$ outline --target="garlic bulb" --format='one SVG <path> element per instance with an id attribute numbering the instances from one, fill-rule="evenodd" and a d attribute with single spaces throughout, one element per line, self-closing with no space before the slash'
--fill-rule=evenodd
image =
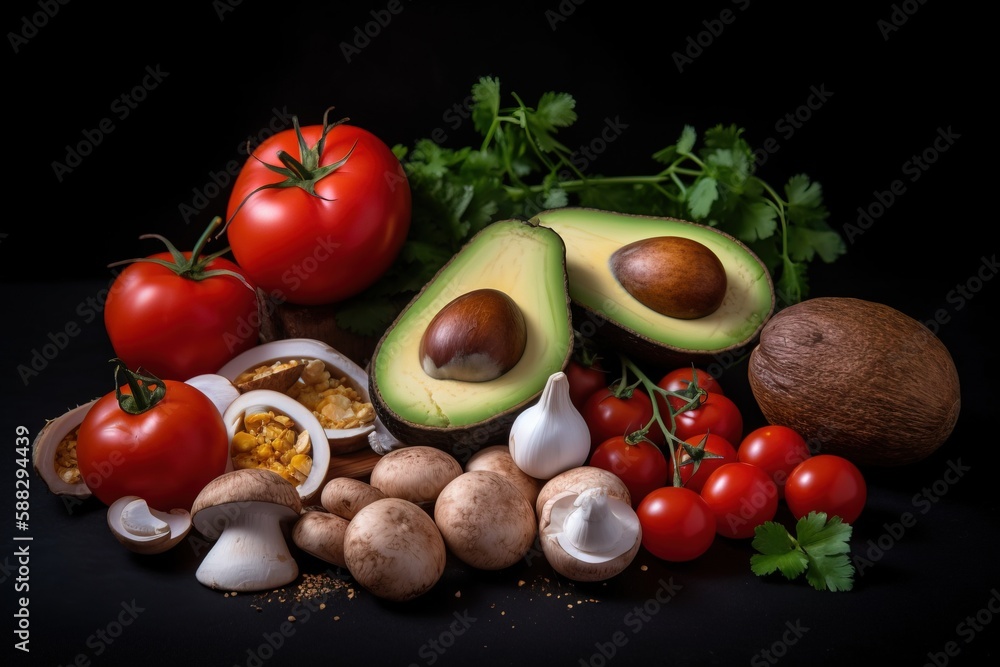
<path id="1" fill-rule="evenodd" d="M 512 458 L 518 467 L 527 474 L 538 479 L 547 480 L 565 471 L 585 464 L 590 452 L 591 436 L 585 420 L 570 399 L 568 378 L 563 371 L 557 371 L 550 376 L 537 403 L 521 412 L 514 421 L 509 433 L 509 447 Z"/>

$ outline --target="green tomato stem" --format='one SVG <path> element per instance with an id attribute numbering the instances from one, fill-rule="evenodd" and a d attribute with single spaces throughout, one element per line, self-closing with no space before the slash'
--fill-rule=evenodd
<path id="1" fill-rule="evenodd" d="M 166 387 L 164 382 L 155 376 L 147 372 L 143 375 L 140 371 L 132 372 L 120 358 L 114 358 L 109 361 L 116 366 L 114 372 L 116 398 L 121 409 L 129 414 L 139 415 L 149 411 L 159 403 L 166 395 Z M 122 392 L 122 376 L 132 392 L 128 395 Z M 151 390 L 151 386 L 156 388 Z"/>

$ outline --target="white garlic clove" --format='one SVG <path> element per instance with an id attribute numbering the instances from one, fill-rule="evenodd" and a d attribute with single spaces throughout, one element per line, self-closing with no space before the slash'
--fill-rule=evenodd
<path id="1" fill-rule="evenodd" d="M 601 488 L 592 488 L 581 493 L 574 502 L 574 509 L 566 517 L 563 529 L 565 537 L 579 550 L 591 553 L 604 553 L 612 550 L 622 537 L 624 526 L 610 513 L 607 491 Z"/>
<path id="2" fill-rule="evenodd" d="M 564 372 L 559 371 L 549 376 L 538 402 L 521 412 L 515 419 L 509 432 L 508 443 L 511 455 L 516 465 L 531 477 L 542 480 L 547 480 L 565 471 L 585 464 L 590 453 L 591 435 L 585 420 L 570 399 L 568 379 Z"/>

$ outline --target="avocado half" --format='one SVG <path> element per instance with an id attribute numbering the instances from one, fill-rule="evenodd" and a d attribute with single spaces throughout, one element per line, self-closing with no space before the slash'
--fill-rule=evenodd
<path id="1" fill-rule="evenodd" d="M 369 392 L 377 414 L 387 429 L 405 445 L 428 445 L 451 451 L 461 461 L 484 446 L 503 443 L 516 416 L 539 397 L 550 375 L 565 369 L 573 350 L 572 310 L 567 279 L 565 246 L 558 233 L 533 221 L 507 220 L 494 222 L 473 236 L 406 306 L 376 345 L 369 370 Z M 496 379 L 478 382 L 433 378 L 422 369 L 419 351 L 422 334 L 436 314 L 458 297 L 477 289 L 497 289 L 512 298 L 523 314 L 527 334 L 524 351 L 516 364 Z"/>
<path id="2" fill-rule="evenodd" d="M 772 277 L 764 264 L 747 246 L 734 237 L 715 228 L 675 218 L 634 215 L 584 208 L 567 207 L 540 212 L 533 219 L 538 225 L 554 230 L 562 239 L 566 248 L 568 281 L 575 326 L 583 336 L 590 336 L 636 361 L 659 365 L 706 364 L 719 360 L 720 355 L 743 348 L 757 340 L 762 329 L 775 310 L 775 293 Z M 722 262 L 726 273 L 726 291 L 720 306 L 711 314 L 695 319 L 680 319 L 661 314 L 638 301 L 615 279 L 609 264 L 612 253 L 627 244 L 644 239 L 664 236 L 679 236 L 694 240 L 709 248 Z"/>

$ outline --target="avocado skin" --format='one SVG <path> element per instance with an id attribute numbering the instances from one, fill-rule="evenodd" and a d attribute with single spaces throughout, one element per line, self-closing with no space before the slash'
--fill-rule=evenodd
<path id="1" fill-rule="evenodd" d="M 583 207 L 567 207 L 540 212 L 533 219 L 561 234 L 567 249 L 567 265 L 574 324 L 583 336 L 593 339 L 600 347 L 620 352 L 635 362 L 661 367 L 718 362 L 748 353 L 758 339 L 761 331 L 775 311 L 776 299 L 772 277 L 761 260 L 742 242 L 721 230 L 678 218 L 628 214 Z M 683 236 L 711 245 L 729 274 L 726 300 L 716 312 L 704 318 L 685 320 L 661 315 L 636 300 L 614 279 L 609 260 L 616 250 L 638 240 L 667 235 Z M 626 314 L 632 322 L 650 321 L 656 324 L 645 332 L 637 325 L 624 322 Z M 702 329 L 717 332 L 704 339 L 697 333 Z M 732 335 L 719 335 L 717 331 L 727 331 Z"/>
<path id="2" fill-rule="evenodd" d="M 406 445 L 427 445 L 446 450 L 463 463 L 474 453 L 487 446 L 506 443 L 510 428 L 518 414 L 538 399 L 550 374 L 565 369 L 573 353 L 572 311 L 565 265 L 565 247 L 557 233 L 528 220 L 505 220 L 492 223 L 478 233 L 416 294 L 377 343 L 369 369 L 369 391 L 376 414 L 389 432 Z M 487 286 L 513 292 L 526 317 L 535 322 L 535 333 L 545 337 L 529 345 L 517 366 L 499 378 L 485 382 L 466 382 L 432 379 L 420 371 L 418 350 L 422 319 L 428 319 L 455 296 Z M 404 407 L 392 404 L 424 392 L 447 391 L 447 382 L 461 388 L 462 402 L 474 409 L 464 409 L 464 423 L 447 423 L 451 416 L 447 409 L 428 403 L 428 418 L 422 421 L 411 407 L 409 418 Z M 499 264 L 497 271 L 477 273 L 480 267 L 514 248 L 526 252 L 512 255 L 509 262 Z M 541 266 L 542 276 L 510 268 L 515 264 L 519 268 Z M 497 387 L 513 398 L 508 402 L 498 398 Z M 537 247 L 538 256 L 525 255 Z M 531 296 L 537 296 L 539 303 L 532 305 Z M 522 247 L 517 240 L 526 239 Z M 411 379 L 423 375 L 419 382 Z"/>

